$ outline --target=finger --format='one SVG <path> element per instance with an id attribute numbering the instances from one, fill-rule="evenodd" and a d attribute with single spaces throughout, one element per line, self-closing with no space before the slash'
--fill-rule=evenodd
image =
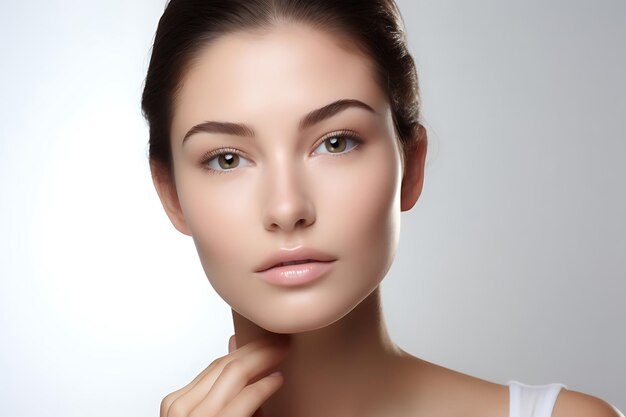
<path id="1" fill-rule="evenodd" d="M 166 417 L 169 409 L 175 401 L 195 387 L 198 383 L 203 378 L 210 372 L 215 369 L 221 370 L 229 361 L 248 354 L 265 346 L 271 343 L 275 339 L 269 338 L 260 338 L 245 345 L 228 355 L 215 360 L 206 368 L 201 372 L 189 383 L 183 387 L 169 394 L 162 400 L 160 409 L 161 411 L 160 417 Z M 208 389 L 199 397 L 198 402 L 205 396 L 208 391 Z M 217 378 L 217 374 L 213 379 Z"/>
<path id="2" fill-rule="evenodd" d="M 237 349 L 236 340 L 235 335 L 232 335 L 229 340 L 228 351 L 230 353 Z"/>
<path id="3" fill-rule="evenodd" d="M 189 388 L 192 388 L 214 368 L 221 370 L 227 363 L 231 361 L 247 355 L 262 348 L 271 344 L 284 344 L 288 338 L 262 337 L 264 338 L 257 339 L 241 347 L 241 349 L 236 348 L 234 351 L 225 356 L 219 358 L 215 360 L 188 384 Z"/>
<path id="4" fill-rule="evenodd" d="M 272 395 L 283 385 L 284 380 L 283 375 L 270 375 L 254 383 L 247 386 L 224 408 L 222 412 L 217 415 L 219 417 L 234 417 L 263 416 L 262 412 L 260 408 L 267 400 Z"/>
<path id="5" fill-rule="evenodd" d="M 186 415 L 204 399 L 219 376 L 228 363 L 257 353 L 272 346 L 275 348 L 281 344 L 286 345 L 287 338 L 261 338 L 247 344 L 233 352 L 223 357 L 217 359 L 196 377 L 191 383 L 167 396 L 163 401 L 162 408 L 166 409 L 166 417 L 173 407 L 176 411 L 176 415 Z M 277 345 L 276 341 L 280 341 Z"/>
<path id="6" fill-rule="evenodd" d="M 288 351 L 287 346 L 270 345 L 239 359 L 228 362 L 215 380 L 208 388 L 204 388 L 205 380 L 199 382 L 196 387 L 182 397 L 194 396 L 200 393 L 206 393 L 204 397 L 193 410 L 190 415 L 205 416 L 218 414 L 229 403 L 249 384 L 257 382 L 262 376 L 267 374 L 284 359 Z"/>

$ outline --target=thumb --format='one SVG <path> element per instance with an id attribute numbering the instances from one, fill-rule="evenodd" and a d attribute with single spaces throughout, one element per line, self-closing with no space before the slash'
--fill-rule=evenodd
<path id="1" fill-rule="evenodd" d="M 228 351 L 230 353 L 237 349 L 236 340 L 235 335 L 233 335 L 229 338 Z"/>

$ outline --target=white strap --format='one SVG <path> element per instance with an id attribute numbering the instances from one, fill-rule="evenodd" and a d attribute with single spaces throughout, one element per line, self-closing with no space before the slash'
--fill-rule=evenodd
<path id="1" fill-rule="evenodd" d="M 529 385 L 513 380 L 508 382 L 510 398 L 509 405 L 509 417 L 551 417 L 553 408 L 561 388 L 566 388 L 565 384 L 556 383 L 544 385 Z"/>

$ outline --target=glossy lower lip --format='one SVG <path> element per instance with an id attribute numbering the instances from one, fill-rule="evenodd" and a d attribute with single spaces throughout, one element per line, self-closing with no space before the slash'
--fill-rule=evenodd
<path id="1" fill-rule="evenodd" d="M 331 271 L 334 266 L 335 261 L 324 262 L 319 261 L 315 262 L 309 262 L 300 264 L 276 267 L 260 272 L 256 272 L 259 278 L 271 284 L 281 286 L 296 286 L 309 283 L 319 279 Z"/>

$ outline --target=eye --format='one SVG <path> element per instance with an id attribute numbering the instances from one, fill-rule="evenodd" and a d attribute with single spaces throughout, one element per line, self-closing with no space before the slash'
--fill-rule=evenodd
<path id="1" fill-rule="evenodd" d="M 250 165 L 250 161 L 243 157 L 239 151 L 235 149 L 219 149 L 208 153 L 207 153 L 203 159 L 201 164 L 210 170 L 220 173 L 233 170 L 242 165 Z"/>
<path id="2" fill-rule="evenodd" d="M 361 141 L 358 138 L 356 134 L 348 131 L 341 132 L 337 132 L 327 135 L 313 153 L 318 153 L 341 154 L 349 152 L 358 146 Z M 329 152 L 324 152 L 325 150 Z"/>

